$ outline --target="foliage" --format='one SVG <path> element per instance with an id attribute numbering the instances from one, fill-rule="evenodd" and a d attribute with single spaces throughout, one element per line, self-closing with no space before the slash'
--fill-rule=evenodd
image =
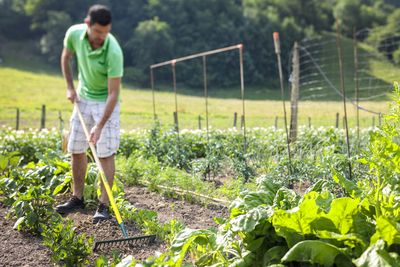
<path id="1" fill-rule="evenodd" d="M 147 84 L 147 67 L 152 64 L 174 58 L 244 42 L 246 79 L 254 84 L 261 84 L 276 75 L 275 56 L 272 46 L 272 32 L 277 31 L 282 32 L 282 54 L 284 58 L 288 55 L 294 41 L 298 41 L 305 37 L 319 34 L 324 31 L 331 31 L 335 17 L 343 22 L 345 33 L 351 36 L 353 27 L 358 29 L 386 24 L 385 18 L 394 12 L 395 8 L 387 1 L 340 0 L 336 1 L 296 0 L 237 0 L 233 1 L 223 0 L 216 2 L 212 0 L 203 0 L 127 1 L 109 1 L 102 2 L 109 5 L 113 15 L 113 31 L 123 47 L 126 57 L 126 72 L 130 74 L 126 79 L 140 84 Z M 31 39 L 36 39 L 41 50 L 48 60 L 55 63 L 62 45 L 65 30 L 73 23 L 82 23 L 89 6 L 96 2 L 89 0 L 79 1 L 75 0 L 64 2 L 53 0 L 17 1 L 3 0 L 0 4 L 0 35 L 12 39 L 21 39 L 26 36 Z M 237 53 L 229 52 L 222 56 L 214 55 L 207 62 L 209 72 L 208 79 L 211 84 L 217 84 L 220 88 L 236 85 L 239 70 Z M 199 60 L 188 63 L 178 63 L 180 76 L 185 83 L 192 87 L 200 87 L 203 81 L 200 75 L 192 75 L 201 72 L 201 66 Z M 168 82 L 169 73 L 166 69 L 157 74 L 161 82 Z M 13 31 L 15 27 L 22 30 Z"/>
<path id="2" fill-rule="evenodd" d="M 48 247 L 52 252 L 52 260 L 58 263 L 60 263 L 66 266 L 85 266 L 89 263 L 88 258 L 92 252 L 93 237 L 88 238 L 87 240 L 85 234 L 77 234 L 73 225 L 73 221 L 69 220 L 64 221 L 58 214 L 54 214 L 51 218 L 51 221 L 44 228 L 42 235 L 44 239 L 44 245 Z"/>
<path id="3" fill-rule="evenodd" d="M 32 131 L 34 130 L 26 131 L 21 130 L 19 131 L 15 131 L 7 129 L 0 131 L 0 150 L 1 154 L 9 152 L 17 151 L 22 157 L 22 164 L 26 164 L 32 161 L 34 162 L 38 162 L 41 155 L 45 155 L 47 153 L 55 155 L 61 156 L 61 138 L 58 132 L 53 130 L 49 132 L 49 131 L 45 129 L 41 131 Z"/>
<path id="4" fill-rule="evenodd" d="M 128 52 L 133 56 L 128 60 L 138 67 L 132 67 L 138 71 L 132 73 L 136 74 L 128 78 L 132 81 L 140 82 L 140 85 L 148 85 L 148 66 L 154 63 L 155 59 L 166 61 L 172 57 L 172 51 L 174 43 L 172 39 L 170 25 L 164 21 L 160 21 L 157 16 L 153 19 L 139 22 L 138 26 L 134 30 L 133 35 L 126 45 Z M 141 67 L 134 63 L 137 62 L 141 62 Z M 160 44 L 163 44 L 161 48 L 160 50 Z"/>
<path id="5" fill-rule="evenodd" d="M 38 162 L 37 164 L 31 163 L 22 167 L 18 166 L 21 161 L 15 152 L 9 154 L 7 165 L 3 166 L 5 170 L 14 167 L 13 170 L 8 172 L 5 176 L 0 178 L 0 188 L 4 198 L 4 203 L 11 205 L 8 216 L 14 217 L 17 220 L 14 226 L 14 228 L 32 232 L 37 234 L 42 232 L 41 224 L 47 221 L 52 212 L 52 205 L 54 201 L 50 194 L 62 183 L 61 179 L 68 175 L 69 167 L 67 163 L 61 161 L 57 158 L 52 158 L 48 155 L 48 157 Z M 4 155 L 2 159 L 8 159 Z"/>
<path id="6" fill-rule="evenodd" d="M 275 182 L 268 176 L 264 176 L 257 180 L 257 189 L 252 191 L 243 191 L 236 200 L 230 204 L 230 218 L 222 223 L 217 231 L 200 229 L 194 230 L 186 229 L 178 233 L 171 246 L 171 250 L 152 261 L 169 266 L 181 265 L 185 261 L 190 261 L 196 266 L 270 266 L 278 264 L 287 264 L 299 266 L 309 266 L 309 264 L 328 266 L 397 266 L 399 258 L 400 232 L 398 227 L 400 211 L 398 200 L 400 196 L 398 177 L 399 170 L 400 148 L 398 144 L 400 124 L 400 89 L 396 83 L 394 103 L 390 114 L 386 116 L 384 123 L 378 131 L 371 132 L 367 151 L 357 161 L 367 166 L 366 175 L 350 181 L 341 170 L 339 165 L 332 169 L 334 180 L 342 189 L 341 195 L 335 195 L 330 188 L 328 181 L 320 180 L 301 196 Z"/>
<path id="7" fill-rule="evenodd" d="M 157 214 L 155 211 L 142 209 L 138 209 L 131 204 L 121 199 L 118 203 L 118 207 L 120 211 L 122 216 L 127 220 L 132 221 L 142 229 L 143 233 L 150 235 L 154 234 L 159 238 L 167 243 L 167 245 L 170 245 L 178 232 L 180 232 L 183 228 L 183 223 L 179 222 L 174 219 L 168 222 L 164 223 L 159 222 L 157 218 Z"/>
<path id="8" fill-rule="evenodd" d="M 9 212 L 9 215 L 15 217 L 17 220 L 14 226 L 15 229 L 28 231 L 36 234 L 40 234 L 43 230 L 42 227 L 44 222 L 47 222 L 52 213 L 52 205 L 55 201 L 49 196 L 50 192 L 49 189 L 41 186 L 31 186 L 28 190 L 22 193 L 17 193 L 14 201 Z"/>

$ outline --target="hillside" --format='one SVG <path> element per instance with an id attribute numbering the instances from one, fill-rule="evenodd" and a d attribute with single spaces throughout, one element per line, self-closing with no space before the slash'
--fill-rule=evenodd
<path id="1" fill-rule="evenodd" d="M 16 108 L 20 108 L 21 128 L 38 128 L 40 124 L 41 106 L 46 104 L 48 127 L 59 127 L 59 111 L 67 127 L 72 106 L 65 98 L 65 83 L 62 78 L 58 67 L 51 66 L 38 56 L 32 46 L 14 42 L 3 46 L 0 51 L 3 61 L 0 67 L 0 87 L 7 90 L 0 90 L 0 123 L 15 127 Z M 246 125 L 251 127 L 270 126 L 274 125 L 278 116 L 277 127 L 283 127 L 283 113 L 279 88 L 268 88 L 269 84 L 257 87 L 245 87 Z M 301 84 L 299 111 L 299 123 L 308 125 L 311 117 L 311 123 L 317 126 L 321 125 L 334 126 L 336 118 L 336 113 L 343 114 L 343 108 L 338 94 L 334 92 L 325 84 L 325 92 L 319 95 L 314 92 L 314 98 L 307 99 L 307 94 L 313 94 L 312 90 Z M 141 127 L 150 127 L 153 121 L 153 106 L 151 90 L 147 88 L 139 89 L 129 84 L 124 84 L 122 92 L 122 127 L 126 129 Z M 209 89 L 209 122 L 212 127 L 223 128 L 233 127 L 234 112 L 238 113 L 238 126 L 242 109 L 239 85 L 235 88 L 229 89 L 217 89 L 210 84 Z M 198 116 L 202 117 L 201 125 L 205 128 L 205 104 L 203 88 L 184 88 L 178 83 L 178 105 L 180 128 L 198 128 Z M 175 108 L 175 101 L 171 84 L 156 84 L 156 90 L 155 97 L 157 114 L 162 123 L 172 125 Z M 385 77 L 399 69 L 381 58 L 371 57 L 368 68 L 370 77 L 379 77 L 387 83 L 386 91 L 373 91 L 374 95 L 391 91 L 391 78 Z M 344 56 L 345 87 L 350 98 L 354 95 L 352 44 L 351 40 L 345 39 L 342 41 Z M 325 57 L 324 65 L 328 66 L 327 73 L 334 74 L 329 77 L 330 81 L 340 89 L 337 57 Z M 387 111 L 386 97 L 378 98 L 385 101 L 362 101 L 361 106 L 380 112 Z M 360 112 L 363 127 L 373 125 L 373 119 L 378 125 L 378 118 L 373 114 Z M 337 48 L 331 40 L 329 45 L 323 46 L 320 55 L 332 53 Z M 355 126 L 355 107 L 348 103 L 349 119 L 350 125 Z M 273 83 L 277 83 L 278 77 L 271 77 Z M 334 35 L 328 34 L 324 37 L 334 39 Z M 326 82 L 321 78 L 321 84 Z M 290 114 L 288 101 L 287 109 Z M 372 48 L 365 47 L 365 51 Z"/>

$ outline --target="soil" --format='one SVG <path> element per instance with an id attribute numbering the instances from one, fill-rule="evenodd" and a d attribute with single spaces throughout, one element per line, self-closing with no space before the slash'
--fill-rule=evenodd
<path id="1" fill-rule="evenodd" d="M 156 211 L 160 222 L 166 222 L 172 219 L 176 219 L 189 228 L 207 228 L 217 226 L 213 220 L 216 217 L 227 217 L 228 213 L 227 209 L 223 207 L 210 205 L 206 206 L 187 202 L 181 199 L 176 199 L 158 194 L 143 187 L 127 187 L 125 198 L 132 204 L 139 209 L 148 209 Z M 8 209 L 0 204 L 0 266 L 56 266 L 50 260 L 51 251 L 43 245 L 40 237 L 13 230 L 14 221 L 4 219 Z M 94 236 L 96 241 L 124 238 L 115 219 L 113 219 L 95 224 L 92 223 L 92 217 L 95 211 L 91 208 L 69 214 L 66 216 L 73 220 L 78 233 L 84 233 L 88 236 Z M 123 259 L 126 255 L 131 255 L 138 260 L 143 260 L 155 254 L 155 252 L 164 252 L 167 246 L 160 240 L 156 240 L 150 244 L 145 243 L 133 245 L 103 248 L 93 253 L 90 258 L 91 263 L 101 255 L 106 255 L 109 259 L 112 258 L 113 251 L 118 252 Z M 142 236 L 144 234 L 132 223 L 126 220 L 125 225 L 130 237 Z"/>

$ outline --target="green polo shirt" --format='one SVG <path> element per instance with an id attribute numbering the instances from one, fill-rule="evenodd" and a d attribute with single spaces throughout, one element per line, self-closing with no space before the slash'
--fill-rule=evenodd
<path id="1" fill-rule="evenodd" d="M 118 42 L 110 32 L 101 48 L 93 50 L 90 44 L 86 33 L 87 29 L 87 24 L 78 24 L 70 27 L 67 31 L 64 40 L 64 47 L 76 54 L 78 64 L 79 76 L 78 95 L 84 99 L 96 101 L 106 101 L 108 94 L 108 78 L 119 77 L 123 77 L 123 54 Z"/>

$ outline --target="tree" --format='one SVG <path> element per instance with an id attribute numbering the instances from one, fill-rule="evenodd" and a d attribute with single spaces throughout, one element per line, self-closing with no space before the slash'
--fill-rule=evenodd
<path id="1" fill-rule="evenodd" d="M 340 22 L 342 33 L 350 37 L 353 35 L 353 28 L 357 29 L 370 28 L 377 25 L 381 24 L 385 22 L 386 14 L 386 5 L 381 1 L 371 1 L 373 2 L 362 0 L 338 0 L 335 6 L 334 5 L 333 13 L 336 19 Z"/>
<path id="2" fill-rule="evenodd" d="M 17 5 L 17 1 L 7 0 L 0 0 L 0 37 L 2 36 L 5 38 L 20 40 L 26 38 L 30 38 L 35 35 L 30 30 L 31 21 L 30 17 L 25 14 Z"/>
<path id="3" fill-rule="evenodd" d="M 135 29 L 132 37 L 124 48 L 130 53 L 131 58 L 126 59 L 128 64 L 132 66 L 124 76 L 129 80 L 136 81 L 143 85 L 148 85 L 148 69 L 151 64 L 171 58 L 174 43 L 170 33 L 170 27 L 167 22 L 161 21 L 156 16 L 154 19 L 142 21 Z"/>
<path id="4" fill-rule="evenodd" d="M 66 12 L 60 11 L 48 11 L 48 19 L 47 23 L 42 26 L 46 33 L 41 37 L 40 42 L 41 52 L 47 56 L 48 61 L 55 63 L 59 63 L 59 58 L 63 45 L 63 41 L 64 35 L 68 27 L 72 24 L 72 20 L 70 16 Z"/>

